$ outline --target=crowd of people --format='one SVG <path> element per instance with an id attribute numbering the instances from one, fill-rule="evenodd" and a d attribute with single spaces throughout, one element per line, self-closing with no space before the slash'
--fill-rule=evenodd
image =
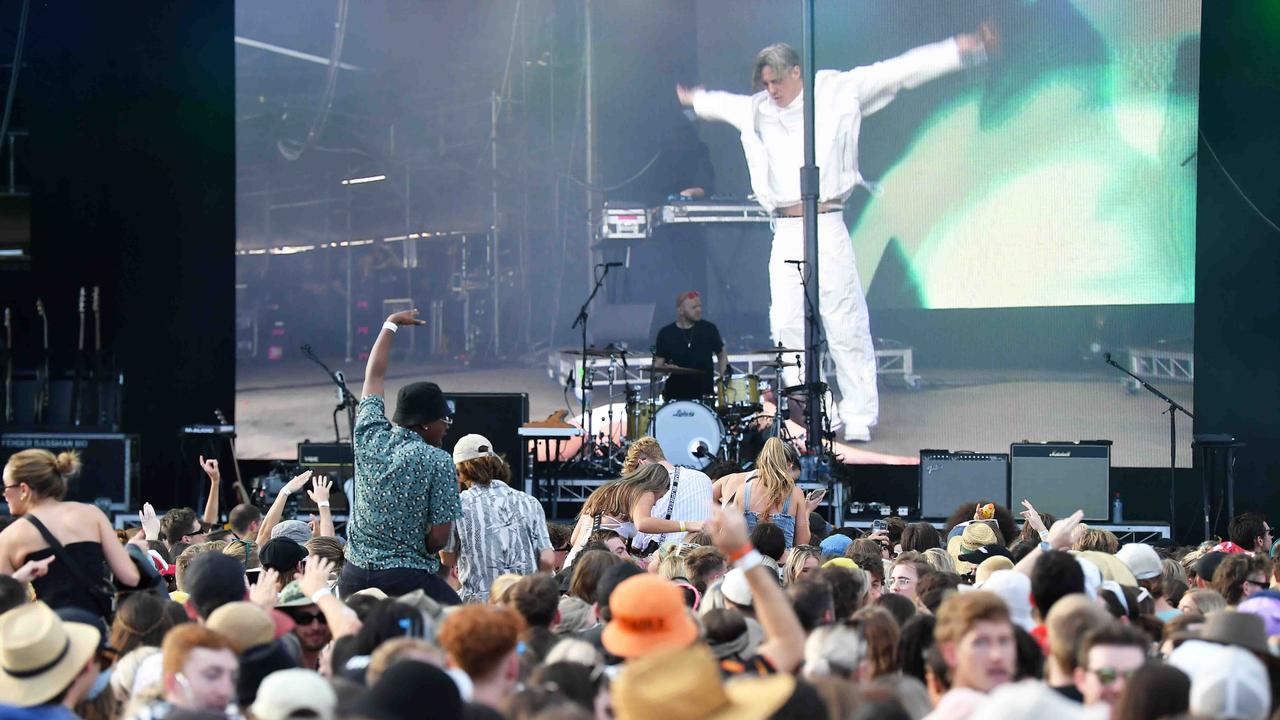
<path id="1" fill-rule="evenodd" d="M 428 382 L 406 384 L 388 421 L 382 388 L 391 344 L 399 328 L 419 322 L 411 311 L 389 317 L 371 352 L 355 432 L 357 470 L 346 527 L 334 524 L 327 480 L 304 472 L 287 484 L 266 513 L 247 503 L 220 513 L 217 462 L 201 461 L 212 487 L 206 507 L 141 512 L 141 528 L 116 532 L 100 509 L 62 499 L 80 464 L 74 453 L 19 451 L 3 467 L 4 497 L 12 517 L 0 533 L 0 718 L 116 720 L 505 718 L 509 720 L 639 720 L 923 718 L 1280 718 L 1280 564 L 1266 518 L 1250 512 L 1231 520 L 1229 538 L 1181 548 L 1169 542 L 1123 544 L 1113 533 L 1081 523 L 1081 512 L 1054 519 L 1024 500 L 1019 512 L 976 497 L 940 526 L 893 517 L 872 533 L 830 526 L 815 510 L 822 498 L 798 490 L 799 457 L 776 438 L 767 442 L 752 470 L 716 466 L 707 472 L 673 465 L 652 437 L 632 444 L 622 476 L 595 489 L 572 524 L 549 523 L 539 502 L 509 484 L 510 469 L 484 436 L 461 437 L 450 456 L 440 446 L 452 419 L 440 388 Z M 284 517 L 288 498 L 306 492 L 321 512 L 313 523 Z"/>

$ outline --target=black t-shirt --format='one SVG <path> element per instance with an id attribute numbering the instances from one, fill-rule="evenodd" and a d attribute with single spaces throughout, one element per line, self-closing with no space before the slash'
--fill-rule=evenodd
<path id="1" fill-rule="evenodd" d="M 662 358 L 669 364 L 674 364 L 682 367 L 703 370 L 703 375 L 672 375 L 667 378 L 663 394 L 666 399 L 696 399 L 714 392 L 714 356 L 722 350 L 724 345 L 719 332 L 714 324 L 700 319 L 691 328 L 683 329 L 672 323 L 660 329 L 655 345 L 655 356 Z"/>

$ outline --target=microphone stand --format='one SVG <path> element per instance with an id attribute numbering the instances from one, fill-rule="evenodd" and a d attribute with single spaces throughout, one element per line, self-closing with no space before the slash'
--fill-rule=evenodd
<path id="1" fill-rule="evenodd" d="M 585 429 L 583 447 L 584 459 L 591 460 L 594 442 L 591 414 L 588 410 L 588 394 L 593 387 L 587 364 L 589 307 L 602 287 L 611 267 L 608 263 L 600 263 L 595 266 L 596 270 L 604 269 L 595 278 L 593 289 L 579 310 L 571 329 L 581 327 L 581 374 L 579 388 L 581 394 L 580 403 Z"/>
<path id="2" fill-rule="evenodd" d="M 1169 504 L 1170 516 L 1169 521 L 1171 538 L 1176 539 L 1175 523 L 1174 519 L 1176 484 L 1176 421 L 1177 413 L 1181 412 L 1189 418 L 1194 420 L 1194 415 L 1184 407 L 1134 373 L 1114 361 L 1110 353 L 1105 353 L 1104 358 L 1105 362 L 1130 377 L 1146 390 L 1167 404 L 1167 408 L 1164 412 L 1169 414 L 1170 440 L 1170 495 Z M 1207 517 L 1208 509 L 1206 505 L 1205 512 Z"/>
<path id="3" fill-rule="evenodd" d="M 341 400 L 334 410 L 333 415 L 335 434 L 335 443 L 342 443 L 337 421 L 337 414 L 346 409 L 348 422 L 349 436 L 354 449 L 354 430 L 356 409 L 359 403 L 347 386 L 344 378 L 329 368 L 313 351 L 309 344 L 303 344 L 300 349 L 307 358 L 322 368 L 339 390 Z"/>

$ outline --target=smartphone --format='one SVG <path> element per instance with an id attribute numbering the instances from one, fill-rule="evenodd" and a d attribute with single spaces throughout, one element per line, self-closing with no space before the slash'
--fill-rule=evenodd
<path id="1" fill-rule="evenodd" d="M 872 521 L 871 527 L 873 531 L 879 531 L 888 529 L 888 524 L 886 520 L 880 519 L 876 519 Z"/>

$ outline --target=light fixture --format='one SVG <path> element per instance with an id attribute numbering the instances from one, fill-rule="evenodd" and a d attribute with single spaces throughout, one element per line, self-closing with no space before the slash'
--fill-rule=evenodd
<path id="1" fill-rule="evenodd" d="M 342 185 L 353 185 L 371 183 L 386 180 L 387 176 L 383 174 L 368 176 L 344 179 L 341 182 Z"/>

